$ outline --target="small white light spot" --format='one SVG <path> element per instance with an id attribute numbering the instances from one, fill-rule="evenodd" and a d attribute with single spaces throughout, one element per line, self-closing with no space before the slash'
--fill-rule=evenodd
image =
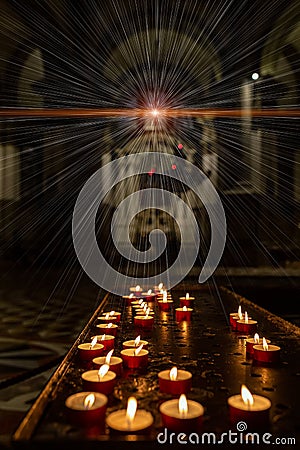
<path id="1" fill-rule="evenodd" d="M 255 72 L 255 73 L 252 74 L 252 78 L 253 80 L 257 80 L 259 78 L 259 74 Z"/>

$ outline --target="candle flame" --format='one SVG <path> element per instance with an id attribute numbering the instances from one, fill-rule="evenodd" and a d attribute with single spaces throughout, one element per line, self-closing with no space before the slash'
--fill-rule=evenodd
<path id="1" fill-rule="evenodd" d="M 92 392 L 91 394 L 87 395 L 84 400 L 84 405 L 85 409 L 89 409 L 94 405 L 95 401 L 95 396 Z"/>
<path id="2" fill-rule="evenodd" d="M 111 328 L 113 325 L 114 324 L 110 322 L 107 326 L 107 328 Z"/>
<path id="3" fill-rule="evenodd" d="M 133 421 L 136 414 L 137 408 L 137 401 L 135 397 L 129 397 L 127 404 L 126 418 L 130 423 Z"/>
<path id="4" fill-rule="evenodd" d="M 107 364 L 105 364 L 101 366 L 98 372 L 98 376 L 100 379 L 100 380 L 107 374 L 109 370 L 109 365 Z"/>
<path id="5" fill-rule="evenodd" d="M 254 400 L 252 395 L 248 388 L 244 385 L 242 385 L 241 388 L 241 396 L 243 401 L 246 405 L 250 406 L 254 404 Z"/>
<path id="6" fill-rule="evenodd" d="M 241 305 L 239 305 L 238 312 L 238 316 L 241 316 L 242 314 L 242 310 Z"/>
<path id="7" fill-rule="evenodd" d="M 136 291 L 140 291 L 141 289 L 140 285 L 137 285 L 135 288 Z"/>
<path id="8" fill-rule="evenodd" d="M 134 294 L 132 292 L 129 296 L 129 298 L 133 298 Z"/>
<path id="9" fill-rule="evenodd" d="M 111 314 L 107 313 L 105 315 L 105 320 L 109 320 L 110 319 L 110 315 Z"/>
<path id="10" fill-rule="evenodd" d="M 90 345 L 90 349 L 93 349 L 97 342 L 97 336 L 95 336 L 92 340 Z"/>
<path id="11" fill-rule="evenodd" d="M 163 282 L 159 283 L 158 288 L 160 291 L 163 287 L 163 283 L 161 283 Z"/>
<path id="12" fill-rule="evenodd" d="M 106 337 L 106 336 L 104 333 L 101 337 L 101 341 L 104 341 Z"/>
<path id="13" fill-rule="evenodd" d="M 246 324 L 248 324 L 248 314 L 249 313 L 245 312 L 245 319 L 244 319 Z"/>
<path id="14" fill-rule="evenodd" d="M 153 294 L 152 293 L 152 290 L 150 288 L 147 293 L 149 295 Z"/>
<path id="15" fill-rule="evenodd" d="M 181 394 L 178 405 L 180 415 L 182 416 L 180 417 L 186 417 L 186 416 L 188 412 L 188 405 L 187 400 L 185 394 Z"/>
<path id="16" fill-rule="evenodd" d="M 141 298 L 138 302 L 139 305 L 142 305 L 144 302 Z"/>
<path id="17" fill-rule="evenodd" d="M 188 301 L 189 297 L 189 293 L 186 293 L 186 298 Z"/>
<path id="18" fill-rule="evenodd" d="M 264 336 L 263 338 L 263 349 L 266 351 L 268 351 L 269 346 L 268 345 L 266 340 Z"/>
<path id="19" fill-rule="evenodd" d="M 185 306 L 183 306 L 182 311 L 187 311 L 187 307 Z"/>
<path id="20" fill-rule="evenodd" d="M 255 333 L 254 338 L 254 343 L 259 344 L 259 339 L 260 341 L 259 334 L 257 333 Z"/>
<path id="21" fill-rule="evenodd" d="M 177 367 L 173 367 L 170 371 L 170 379 L 171 381 L 175 381 L 177 380 L 177 376 L 178 372 Z"/>
<path id="22" fill-rule="evenodd" d="M 109 316 L 113 316 L 115 313 L 115 311 L 110 311 Z"/>
<path id="23" fill-rule="evenodd" d="M 167 292 L 165 289 L 163 292 L 163 302 L 167 302 Z"/>
<path id="24" fill-rule="evenodd" d="M 143 342 L 139 347 L 134 350 L 134 356 L 138 356 L 138 355 L 142 349 L 143 347 Z"/>
<path id="25" fill-rule="evenodd" d="M 140 336 L 136 337 L 136 338 L 134 342 L 135 347 L 138 347 L 140 342 L 141 336 Z"/>
<path id="26" fill-rule="evenodd" d="M 114 351 L 114 349 L 111 350 L 111 351 L 107 353 L 105 360 L 105 364 L 109 365 L 111 360 L 112 355 Z"/>

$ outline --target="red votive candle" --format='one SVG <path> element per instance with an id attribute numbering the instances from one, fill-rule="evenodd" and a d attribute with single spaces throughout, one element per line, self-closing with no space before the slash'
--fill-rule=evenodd
<path id="1" fill-rule="evenodd" d="M 142 433 L 144 434 L 148 432 L 153 423 L 153 418 L 150 412 L 145 410 L 141 410 L 137 409 L 137 400 L 133 397 L 129 397 L 127 405 L 127 410 L 124 409 L 115 411 L 113 412 L 107 417 L 106 422 L 109 428 L 115 432 L 123 434 L 132 434 L 130 433 L 138 434 Z"/>
<path id="2" fill-rule="evenodd" d="M 244 318 L 237 321 L 236 324 L 237 331 L 241 333 L 250 334 L 254 334 L 257 328 L 257 321 L 249 319 L 247 312 L 245 312 L 245 316 Z"/>
<path id="3" fill-rule="evenodd" d="M 107 335 L 105 334 L 101 335 L 96 335 L 98 343 L 102 344 L 104 346 L 103 353 L 104 353 L 114 348 L 115 341 L 115 337 L 112 335 Z"/>
<path id="4" fill-rule="evenodd" d="M 159 387 L 161 392 L 166 393 L 173 395 L 179 395 L 188 393 L 190 391 L 192 384 L 192 375 L 190 372 L 183 370 L 178 370 L 175 366 L 170 370 L 166 370 L 159 372 L 158 376 L 159 378 Z"/>
<path id="5" fill-rule="evenodd" d="M 113 392 L 116 380 L 116 373 L 112 371 L 109 371 L 109 367 L 106 363 L 105 365 L 101 366 L 99 370 L 91 370 L 83 373 L 82 376 L 84 389 L 108 395 Z"/>
<path id="6" fill-rule="evenodd" d="M 117 334 L 118 329 L 118 325 L 111 323 L 102 323 L 95 326 L 98 328 L 99 328 L 99 332 L 101 332 L 104 334 L 108 334 L 114 336 L 118 335 Z"/>
<path id="7" fill-rule="evenodd" d="M 136 349 L 137 348 L 141 345 L 143 345 L 143 349 L 148 349 L 149 342 L 145 340 L 141 340 L 139 335 L 135 340 L 132 340 L 124 341 L 122 345 L 124 349 L 132 348 Z"/>
<path id="8" fill-rule="evenodd" d="M 117 321 L 117 316 L 112 316 L 108 313 L 107 313 L 103 315 L 98 317 L 98 320 L 105 323 L 116 323 Z"/>
<path id="9" fill-rule="evenodd" d="M 80 359 L 84 361 L 90 361 L 94 358 L 99 356 L 103 354 L 104 346 L 101 344 L 97 343 L 97 338 L 95 337 L 91 343 L 83 343 L 79 345 L 78 346 L 78 354 Z"/>
<path id="10" fill-rule="evenodd" d="M 125 303 L 129 305 L 134 301 L 136 301 L 136 298 L 133 293 L 132 294 L 123 296 L 121 297 L 127 302 Z"/>
<path id="11" fill-rule="evenodd" d="M 141 287 L 141 286 L 138 285 L 134 287 L 130 287 L 130 291 L 132 294 L 133 292 L 136 297 L 140 297 L 143 290 Z"/>
<path id="12" fill-rule="evenodd" d="M 142 296 L 146 301 L 150 302 L 153 302 L 155 300 L 156 296 L 155 292 L 154 294 L 150 289 L 148 292 L 144 292 L 143 291 Z"/>
<path id="13" fill-rule="evenodd" d="M 119 323 L 121 320 L 121 312 L 115 311 L 111 311 L 109 312 L 105 312 L 101 315 L 103 316 L 98 317 L 99 320 L 103 321 L 102 318 L 106 318 L 105 319 L 104 321 L 106 322 L 107 314 L 111 318 L 111 322 L 115 322 Z"/>
<path id="14" fill-rule="evenodd" d="M 99 426 L 104 425 L 105 421 L 105 417 L 107 405 L 108 400 L 106 396 L 100 393 L 94 392 L 82 392 L 71 395 L 65 400 L 65 405 L 67 409 L 67 414 L 69 421 L 73 424 L 77 426 L 93 426 L 97 425 Z"/>
<path id="15" fill-rule="evenodd" d="M 269 421 L 269 413 L 271 406 L 271 401 L 267 398 L 262 396 L 256 395 L 252 395 L 246 386 L 242 385 L 241 394 L 235 395 L 228 398 L 228 402 L 230 419 L 231 424 L 234 425 L 241 421 L 246 422 L 248 429 L 259 429 L 263 428 L 267 426 Z"/>
<path id="16" fill-rule="evenodd" d="M 157 301 L 160 310 L 163 311 L 169 311 L 171 308 L 173 304 L 173 300 L 165 298 L 162 300 L 158 300 L 158 303 Z"/>
<path id="17" fill-rule="evenodd" d="M 265 338 L 263 338 L 263 342 L 262 345 L 254 345 L 253 348 L 253 359 L 256 361 L 263 362 L 261 363 L 275 364 L 280 362 L 280 352 L 281 348 L 279 346 L 273 345 L 268 345 L 268 344 Z"/>
<path id="18" fill-rule="evenodd" d="M 185 306 L 181 308 L 176 308 L 176 321 L 180 322 L 181 321 L 191 321 L 192 317 L 192 313 L 193 309 L 192 308 L 188 308 Z"/>
<path id="19" fill-rule="evenodd" d="M 96 369 L 99 369 L 102 365 L 107 364 L 109 365 L 109 370 L 110 370 L 115 373 L 116 373 L 117 377 L 122 375 L 123 364 L 123 360 L 120 358 L 112 355 L 113 350 L 111 350 L 106 357 L 101 357 L 95 358 L 93 359 L 93 363 Z"/>
<path id="20" fill-rule="evenodd" d="M 152 329 L 154 322 L 154 317 L 150 315 L 144 315 L 139 316 L 139 315 L 134 317 L 134 325 L 137 327 L 145 329 Z"/>
<path id="21" fill-rule="evenodd" d="M 148 363 L 148 356 L 149 352 L 148 351 L 143 349 L 141 344 L 140 348 L 134 349 L 125 349 L 121 351 L 121 357 L 123 360 L 124 366 L 131 369 L 142 368 L 143 368 L 147 367 Z"/>
<path id="22" fill-rule="evenodd" d="M 253 346 L 256 345 L 262 345 L 263 343 L 263 338 L 259 338 L 259 335 L 256 333 L 253 338 L 250 338 L 246 339 L 246 353 L 249 355 L 253 355 Z M 271 341 L 269 340 L 266 340 L 266 341 L 268 345 Z"/>
<path id="23" fill-rule="evenodd" d="M 187 400 L 184 394 L 182 394 L 179 399 L 175 399 L 167 401 L 161 404 L 159 409 L 161 414 L 162 422 L 164 427 L 171 431 L 188 433 L 197 431 L 201 428 L 204 409 L 201 404 L 191 400 Z"/>
<path id="24" fill-rule="evenodd" d="M 185 306 L 190 308 L 193 307 L 194 302 L 195 298 L 196 297 L 190 297 L 189 292 L 188 294 L 187 292 L 185 297 L 181 297 L 179 298 L 180 302 L 180 307 L 184 307 Z"/>

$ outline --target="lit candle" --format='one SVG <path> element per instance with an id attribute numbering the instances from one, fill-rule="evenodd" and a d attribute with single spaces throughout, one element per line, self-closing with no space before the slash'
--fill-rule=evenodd
<path id="1" fill-rule="evenodd" d="M 187 400 L 185 395 L 183 393 L 179 399 L 175 399 L 167 401 L 161 404 L 160 409 L 163 425 L 168 429 L 172 431 L 178 432 L 178 431 L 182 432 L 187 433 L 199 430 L 202 424 L 202 418 L 204 413 L 204 409 L 201 404 L 191 400 Z"/>
<path id="2" fill-rule="evenodd" d="M 271 407 L 271 403 L 269 399 L 265 397 L 257 395 L 252 395 L 251 393 L 245 385 L 242 385 L 241 390 L 241 394 L 235 395 L 228 398 L 229 411 L 231 423 L 236 425 L 238 422 L 242 421 L 246 422 L 247 426 L 251 428 L 260 428 L 266 426 L 269 420 L 269 412 Z"/>
<path id="3" fill-rule="evenodd" d="M 134 317 L 134 325 L 140 328 L 147 329 L 152 329 L 154 322 L 154 317 L 150 315 L 138 315 Z"/>
<path id="4" fill-rule="evenodd" d="M 130 291 L 135 293 L 133 294 L 137 297 L 139 297 L 141 294 L 143 290 L 140 285 L 136 285 L 135 287 L 130 287 Z"/>
<path id="5" fill-rule="evenodd" d="M 136 336 L 138 337 L 134 340 L 129 340 L 122 343 L 124 349 L 133 348 L 138 348 L 142 343 L 143 345 L 143 349 L 148 349 L 148 341 L 145 340 L 141 340 L 141 338 L 140 336 Z"/>
<path id="6" fill-rule="evenodd" d="M 167 291 L 163 291 L 163 296 L 162 300 L 158 300 L 158 305 L 161 311 L 169 311 L 172 305 L 173 305 L 173 301 L 172 299 L 168 299 L 168 296 Z"/>
<path id="7" fill-rule="evenodd" d="M 187 307 L 192 307 L 195 299 L 195 297 L 191 297 L 188 292 L 185 297 L 181 297 L 179 298 L 180 302 L 180 307 L 186 306 Z"/>
<path id="8" fill-rule="evenodd" d="M 258 333 L 256 333 L 253 338 L 250 338 L 246 339 L 246 353 L 250 355 L 253 355 L 253 346 L 256 345 L 263 344 L 263 339 L 259 337 Z M 265 340 L 268 344 L 272 341 L 269 340 Z"/>
<path id="9" fill-rule="evenodd" d="M 113 371 L 117 376 L 121 376 L 122 374 L 122 369 L 123 361 L 120 357 L 112 356 L 114 349 L 113 349 L 104 357 L 98 357 L 93 359 L 93 362 L 96 369 L 99 369 L 102 365 L 106 364 L 109 365 L 109 370 Z"/>
<path id="10" fill-rule="evenodd" d="M 99 370 L 93 370 L 87 371 L 82 374 L 84 389 L 90 391 L 99 392 L 107 395 L 112 393 L 115 385 L 116 377 L 116 373 L 109 370 L 109 365 L 104 363 Z"/>
<path id="11" fill-rule="evenodd" d="M 131 369 L 142 368 L 143 368 L 147 367 L 148 363 L 148 356 L 149 352 L 147 350 L 143 349 L 143 344 L 142 344 L 137 348 L 129 349 L 125 349 L 121 351 L 121 357 L 123 360 L 124 366 Z"/>
<path id="12" fill-rule="evenodd" d="M 240 305 L 237 312 L 233 313 L 230 313 L 230 324 L 231 326 L 233 331 L 237 331 L 237 321 L 242 320 L 245 318 L 245 313 L 242 313 L 242 310 L 241 305 Z M 248 316 L 248 319 L 252 319 L 252 318 Z"/>
<path id="13" fill-rule="evenodd" d="M 87 392 L 82 392 L 71 395 L 65 400 L 65 405 L 67 409 L 67 415 L 69 419 L 74 425 L 81 426 L 93 426 L 97 425 L 99 426 L 104 425 L 107 403 L 108 400 L 106 396 L 100 393 L 94 392 L 91 393 Z"/>
<path id="14" fill-rule="evenodd" d="M 143 410 L 137 409 L 137 400 L 133 397 L 129 397 L 127 405 L 127 409 L 118 410 L 110 414 L 107 418 L 106 422 L 109 428 L 115 431 L 128 434 L 132 433 L 136 434 L 141 432 L 145 433 L 149 430 L 153 423 L 153 418 L 150 412 Z"/>
<path id="15" fill-rule="evenodd" d="M 157 294 L 153 293 L 151 289 L 146 292 L 143 292 L 142 295 L 145 299 L 147 301 L 151 302 L 155 299 L 156 295 Z"/>
<path id="16" fill-rule="evenodd" d="M 98 319 L 99 321 L 108 323 L 113 322 L 117 322 L 117 316 L 110 315 L 109 311 L 108 313 L 104 313 L 103 315 L 98 317 Z"/>
<path id="17" fill-rule="evenodd" d="M 107 323 L 107 318 L 110 318 L 112 322 L 113 321 L 117 322 L 117 323 L 121 321 L 121 312 L 115 311 L 113 310 L 109 312 L 103 312 L 103 315 L 98 318 L 98 319 L 102 321 L 106 321 Z M 104 320 L 101 319 L 104 318 Z"/>
<path id="18" fill-rule="evenodd" d="M 97 342 L 102 344 L 104 347 L 103 351 L 104 353 L 114 348 L 115 341 L 115 337 L 112 335 L 108 335 L 105 334 L 101 335 L 97 335 Z"/>
<path id="19" fill-rule="evenodd" d="M 170 370 L 166 370 L 159 372 L 158 376 L 159 378 L 159 385 L 160 391 L 166 393 L 174 395 L 186 394 L 190 391 L 192 384 L 192 375 L 190 372 L 183 370 L 178 370 L 177 367 L 174 367 Z"/>
<path id="20" fill-rule="evenodd" d="M 109 334 L 116 337 L 118 329 L 118 325 L 114 324 L 111 322 L 109 323 L 102 323 L 95 326 L 100 329 L 98 330 L 104 334 Z"/>
<path id="21" fill-rule="evenodd" d="M 164 286 L 162 282 L 157 285 L 159 286 L 154 286 L 154 291 L 156 294 L 160 293 Z"/>
<path id="22" fill-rule="evenodd" d="M 273 345 L 268 345 L 268 343 L 264 337 L 263 339 L 263 343 L 260 345 L 254 345 L 253 348 L 253 359 L 260 362 L 267 363 L 275 364 L 280 362 L 280 352 L 281 348 L 279 346 Z"/>
<path id="23" fill-rule="evenodd" d="M 130 305 L 132 302 L 136 300 L 136 298 L 132 292 L 130 295 L 125 295 L 121 297 L 124 299 L 125 299 L 127 304 Z"/>
<path id="24" fill-rule="evenodd" d="M 94 337 L 91 342 L 92 343 L 87 343 L 79 344 L 78 347 L 78 354 L 80 359 L 86 361 L 90 361 L 94 358 L 99 356 L 103 353 L 104 347 L 102 344 L 97 343 L 97 337 Z"/>
<path id="25" fill-rule="evenodd" d="M 176 308 L 176 321 L 190 321 L 192 317 L 192 313 L 193 309 L 192 308 L 188 308 L 185 306 L 181 307 L 183 308 Z"/>
<path id="26" fill-rule="evenodd" d="M 135 300 L 131 302 L 131 306 L 133 309 L 137 307 L 138 307 L 138 308 L 143 306 L 141 305 L 145 303 L 146 305 L 147 303 L 142 299 L 139 299 Z"/>
<path id="27" fill-rule="evenodd" d="M 247 312 L 245 312 L 245 317 L 242 319 L 238 320 L 236 324 L 237 330 L 238 332 L 248 334 L 254 334 L 257 328 L 257 321 L 253 320 L 251 320 L 248 316 Z"/>
<path id="28" fill-rule="evenodd" d="M 143 316 L 153 315 L 155 314 L 153 310 L 152 311 L 149 307 L 145 307 L 145 308 L 138 310 L 136 310 L 136 315 L 145 315 Z"/>

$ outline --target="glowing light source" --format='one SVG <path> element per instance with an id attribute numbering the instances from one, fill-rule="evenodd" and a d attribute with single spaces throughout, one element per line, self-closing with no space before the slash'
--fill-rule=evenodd
<path id="1" fill-rule="evenodd" d="M 135 347 L 138 347 L 140 342 L 140 338 L 142 337 L 138 336 L 135 340 L 134 343 Z"/>
<path id="2" fill-rule="evenodd" d="M 244 319 L 246 324 L 248 324 L 249 323 L 248 314 L 249 313 L 245 312 L 245 319 Z"/>
<path id="3" fill-rule="evenodd" d="M 181 417 L 185 418 L 188 412 L 188 407 L 187 400 L 185 394 L 181 394 L 180 399 L 179 397 L 179 402 L 178 406 L 179 408 L 179 412 L 181 416 Z"/>
<path id="4" fill-rule="evenodd" d="M 259 78 L 259 74 L 256 72 L 254 72 L 251 77 L 252 77 L 253 80 L 257 80 Z"/>
<path id="5" fill-rule="evenodd" d="M 142 349 L 143 348 L 143 344 L 142 343 L 139 347 L 134 350 L 134 355 L 137 356 L 138 356 L 138 355 Z"/>
<path id="6" fill-rule="evenodd" d="M 90 349 L 93 349 L 97 342 L 97 336 L 95 336 L 92 340 L 90 345 Z"/>
<path id="7" fill-rule="evenodd" d="M 183 306 L 182 311 L 187 311 L 187 307 L 185 306 Z"/>
<path id="8" fill-rule="evenodd" d="M 160 291 L 163 287 L 163 283 L 159 283 L 158 288 Z"/>
<path id="9" fill-rule="evenodd" d="M 157 109 L 153 109 L 151 112 L 151 114 L 155 117 L 157 117 L 160 113 Z"/>
<path id="10" fill-rule="evenodd" d="M 243 401 L 246 405 L 251 406 L 254 404 L 254 400 L 252 395 L 248 388 L 244 385 L 242 385 L 241 388 L 241 396 Z"/>
<path id="11" fill-rule="evenodd" d="M 260 340 L 259 335 L 258 333 L 255 333 L 254 338 L 254 342 L 255 344 L 259 344 L 259 338 Z"/>
<path id="12" fill-rule="evenodd" d="M 177 167 L 176 164 L 172 164 L 171 168 L 172 166 L 172 170 L 176 170 Z"/>
<path id="13" fill-rule="evenodd" d="M 107 364 L 105 364 L 101 366 L 98 372 L 98 376 L 101 381 L 103 377 L 107 374 L 109 370 L 109 365 Z"/>
<path id="14" fill-rule="evenodd" d="M 178 149 L 181 149 L 179 150 L 183 149 L 183 144 L 179 143 L 178 145 Z"/>
<path id="15" fill-rule="evenodd" d="M 113 324 L 110 322 L 107 326 L 107 328 L 111 328 Z"/>
<path id="16" fill-rule="evenodd" d="M 101 338 L 101 341 L 104 341 L 106 339 L 106 335 L 104 333 Z"/>
<path id="17" fill-rule="evenodd" d="M 129 424 L 131 424 L 136 414 L 137 408 L 137 401 L 135 397 L 129 397 L 127 404 L 126 418 Z"/>
<path id="18" fill-rule="evenodd" d="M 268 350 L 269 347 L 267 342 L 264 336 L 263 339 L 263 348 L 265 351 L 269 351 Z"/>
<path id="19" fill-rule="evenodd" d="M 92 392 L 91 394 L 87 395 L 84 400 L 84 405 L 85 409 L 89 409 L 94 405 L 95 401 L 95 396 Z"/>
<path id="20" fill-rule="evenodd" d="M 177 367 L 173 367 L 170 371 L 170 378 L 172 381 L 176 381 L 177 380 L 177 376 L 178 372 Z"/>
<path id="21" fill-rule="evenodd" d="M 111 360 L 112 355 L 114 351 L 114 349 L 111 350 L 111 351 L 107 353 L 105 360 L 105 364 L 109 365 Z"/>

